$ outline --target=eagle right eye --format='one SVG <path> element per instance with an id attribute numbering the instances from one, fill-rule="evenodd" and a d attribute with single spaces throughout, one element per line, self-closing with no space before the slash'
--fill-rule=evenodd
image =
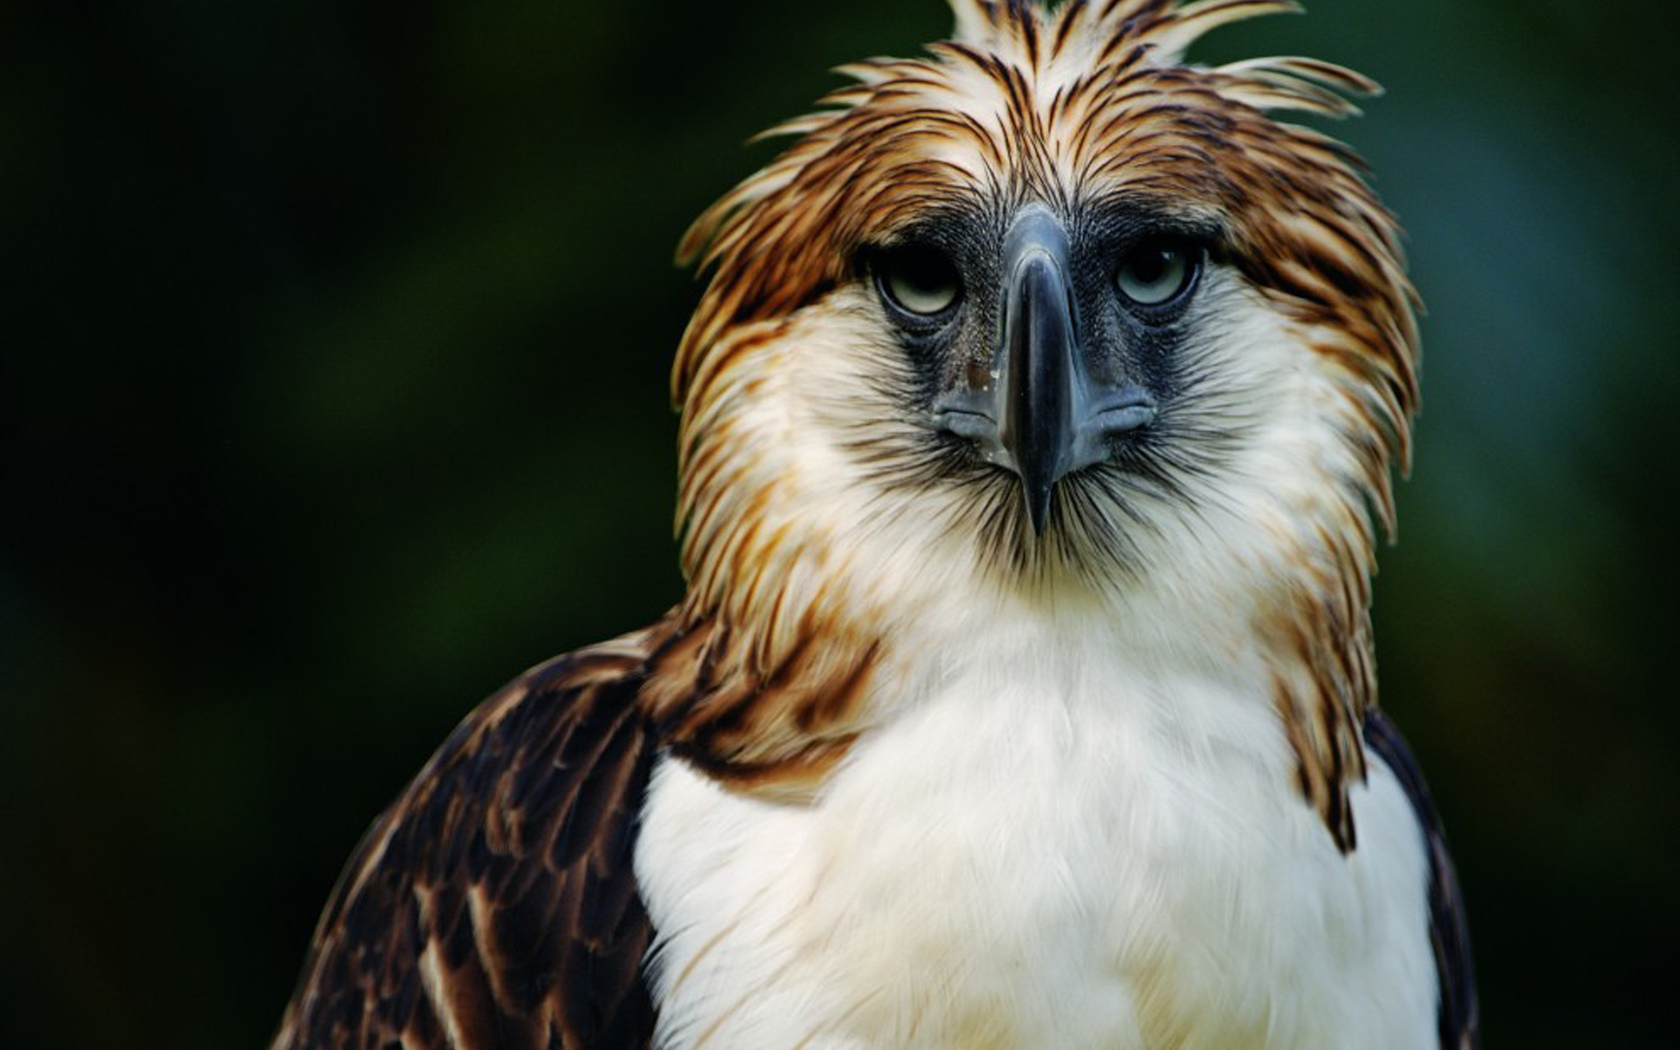
<path id="1" fill-rule="evenodd" d="M 876 259 L 873 267 L 878 294 L 889 307 L 919 325 L 940 320 L 961 301 L 963 289 L 961 276 L 952 260 L 939 249 L 925 245 L 909 245 L 883 251 Z"/>

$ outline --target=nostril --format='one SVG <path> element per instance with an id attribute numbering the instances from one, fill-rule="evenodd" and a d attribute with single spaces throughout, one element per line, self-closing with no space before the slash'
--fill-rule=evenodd
<path id="1" fill-rule="evenodd" d="M 1086 425 L 1104 438 L 1148 426 L 1157 417 L 1157 406 L 1155 400 L 1148 392 L 1137 386 L 1128 386 L 1123 388 L 1108 390 L 1098 397 L 1090 407 Z"/>
<path id="2" fill-rule="evenodd" d="M 998 424 L 991 412 L 991 396 L 983 391 L 950 391 L 940 396 L 934 403 L 932 415 L 933 426 L 976 441 L 997 441 Z"/>
<path id="3" fill-rule="evenodd" d="M 1016 469 L 1014 459 L 1002 439 L 999 424 L 994 414 L 994 394 L 988 390 L 947 391 L 934 402 L 930 423 L 936 428 L 973 443 L 986 462 L 1012 470 Z"/>

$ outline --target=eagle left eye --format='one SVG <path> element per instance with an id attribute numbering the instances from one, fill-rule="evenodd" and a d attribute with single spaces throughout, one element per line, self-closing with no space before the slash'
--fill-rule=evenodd
<path id="1" fill-rule="evenodd" d="M 913 245 L 882 253 L 874 266 L 878 292 L 888 304 L 917 321 L 931 320 L 952 309 L 962 297 L 962 281 L 955 264 L 943 252 L 929 246 Z"/>
<path id="2" fill-rule="evenodd" d="M 1167 241 L 1151 240 L 1130 251 L 1121 261 L 1115 276 L 1116 286 L 1123 296 L 1132 303 L 1144 307 L 1164 307 L 1183 297 L 1195 282 L 1201 270 L 1200 253 L 1185 245 Z"/>

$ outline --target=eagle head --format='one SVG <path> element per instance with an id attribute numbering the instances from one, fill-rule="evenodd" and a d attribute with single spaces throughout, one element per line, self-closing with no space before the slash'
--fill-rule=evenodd
<path id="1" fill-rule="evenodd" d="M 1264 58 L 1211 67 L 1186 63 L 1185 48 L 1210 28 L 1296 7 L 1290 0 L 1071 0 L 1051 9 L 1015 0 L 953 0 L 957 31 L 920 59 L 874 59 L 840 68 L 852 81 L 771 134 L 794 136 L 791 147 L 704 212 L 678 253 L 709 268 L 710 283 L 678 350 L 673 389 L 682 413 L 679 512 L 690 609 L 753 639 L 748 660 L 767 674 L 814 633 L 852 638 L 852 650 L 935 621 L 954 631 L 1007 605 L 1054 609 L 1106 604 L 1104 623 L 1130 623 L 1142 638 L 1165 616 L 1246 635 L 1270 630 L 1279 646 L 1317 654 L 1322 633 L 1349 696 L 1367 690 L 1365 610 L 1374 525 L 1392 523 L 1391 467 L 1405 464 L 1416 393 L 1416 332 L 1395 222 L 1371 193 L 1350 150 L 1319 132 L 1272 119 L 1282 109 L 1338 117 L 1377 85 L 1333 64 L 1302 58 Z"/>

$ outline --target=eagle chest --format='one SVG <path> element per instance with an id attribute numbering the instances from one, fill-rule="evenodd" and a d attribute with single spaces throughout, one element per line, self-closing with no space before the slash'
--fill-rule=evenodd
<path id="1" fill-rule="evenodd" d="M 637 869 L 660 940 L 654 973 L 663 1047 L 1241 1047 L 1338 1045 L 1334 1019 L 1361 981 L 1383 982 L 1385 974 L 1363 974 L 1384 936 L 1362 911 L 1364 861 L 1343 857 L 1290 782 L 1286 746 L 1269 708 L 1199 683 L 1118 691 L 1065 682 L 1054 688 L 992 676 L 950 687 L 865 741 L 814 806 L 772 806 L 722 790 L 676 760 L 665 761 L 649 791 Z M 1361 1045 L 1425 1046 L 1426 1041 L 1373 1041 Z"/>

